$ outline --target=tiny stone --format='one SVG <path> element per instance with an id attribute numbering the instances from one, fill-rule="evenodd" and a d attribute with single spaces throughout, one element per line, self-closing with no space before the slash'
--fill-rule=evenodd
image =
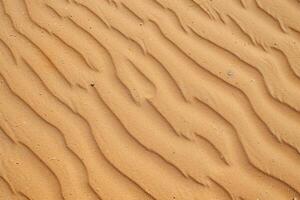
<path id="1" fill-rule="evenodd" d="M 232 71 L 228 71 L 227 74 L 228 76 L 232 76 L 233 74 L 233 72 Z"/>

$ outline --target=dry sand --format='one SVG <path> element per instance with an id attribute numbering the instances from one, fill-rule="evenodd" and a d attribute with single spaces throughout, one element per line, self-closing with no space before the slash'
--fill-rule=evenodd
<path id="1" fill-rule="evenodd" d="M 300 15 L 300 2 L 296 0 L 0 0 L 0 200 L 175 200 L 300 200 Z"/>

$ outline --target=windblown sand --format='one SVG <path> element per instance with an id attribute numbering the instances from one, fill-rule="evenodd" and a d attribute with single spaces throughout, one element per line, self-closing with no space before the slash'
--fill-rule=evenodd
<path id="1" fill-rule="evenodd" d="M 300 0 L 0 0 L 0 200 L 231 200 L 300 200 L 300 10 Z"/>

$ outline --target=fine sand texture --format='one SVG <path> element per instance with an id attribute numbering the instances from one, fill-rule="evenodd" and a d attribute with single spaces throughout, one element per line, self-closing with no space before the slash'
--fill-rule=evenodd
<path id="1" fill-rule="evenodd" d="M 0 200 L 231 200 L 300 200 L 300 0 L 0 0 Z"/>

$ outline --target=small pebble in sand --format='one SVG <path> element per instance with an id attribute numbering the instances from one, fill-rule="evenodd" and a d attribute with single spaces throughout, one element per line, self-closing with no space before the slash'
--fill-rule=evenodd
<path id="1" fill-rule="evenodd" d="M 230 69 L 227 73 L 228 76 L 232 76 L 233 74 L 233 73 Z"/>

